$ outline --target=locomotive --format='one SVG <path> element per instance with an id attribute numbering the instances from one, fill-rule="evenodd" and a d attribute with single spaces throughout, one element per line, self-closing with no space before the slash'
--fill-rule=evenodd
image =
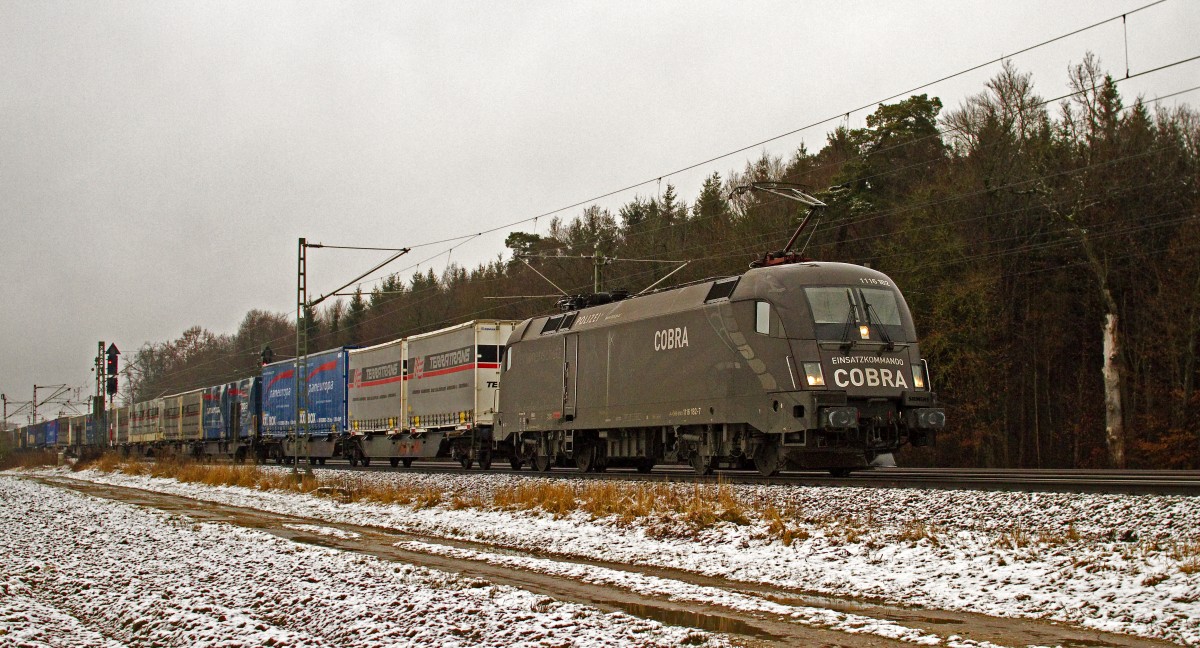
<path id="1" fill-rule="evenodd" d="M 610 465 L 650 470 L 657 463 L 688 462 L 700 474 L 718 467 L 754 468 L 768 477 L 784 468 L 825 469 L 839 475 L 868 465 L 877 456 L 905 445 L 926 446 L 945 422 L 944 410 L 937 407 L 907 305 L 890 277 L 865 267 L 839 263 L 799 262 L 753 268 L 743 275 L 712 280 L 634 298 L 623 299 L 522 322 L 509 339 L 503 364 L 496 437 L 515 456 L 541 470 L 568 460 L 583 471 L 601 471 Z"/>
<path id="2" fill-rule="evenodd" d="M 928 446 L 945 424 L 906 302 L 894 282 L 883 273 L 859 265 L 814 261 L 790 250 L 822 203 L 801 191 L 775 183 L 757 183 L 738 190 L 764 190 L 809 205 L 809 212 L 783 251 L 765 255 L 743 274 L 706 280 L 632 296 L 617 291 L 561 299 L 560 312 L 523 321 L 478 320 L 365 348 L 343 347 L 263 366 L 262 375 L 109 410 L 109 434 L 52 434 L 55 425 L 39 424 L 18 435 L 30 445 L 100 444 L 139 454 L 187 454 L 288 462 L 304 457 L 314 464 L 339 455 L 355 464 L 387 459 L 394 466 L 419 458 L 450 457 L 466 468 L 506 458 L 514 470 L 529 465 L 542 472 L 561 464 L 596 473 L 615 465 L 647 472 L 660 463 L 687 463 L 700 475 L 721 468 L 754 469 L 769 477 L 784 469 L 820 469 L 842 476 L 906 445 Z M 297 425 L 294 386 L 306 385 L 307 420 Z M 86 430 L 84 421 L 72 422 L 68 430 Z"/>

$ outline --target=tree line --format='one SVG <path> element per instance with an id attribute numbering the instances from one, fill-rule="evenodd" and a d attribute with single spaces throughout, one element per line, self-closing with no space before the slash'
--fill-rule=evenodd
<path id="1" fill-rule="evenodd" d="M 803 246 L 808 257 L 868 265 L 893 277 L 907 298 L 949 422 L 936 447 L 905 452 L 905 464 L 998 467 L 1200 467 L 1200 323 L 1199 114 L 1189 107 L 1167 109 L 1123 98 L 1115 81 L 1091 54 L 1069 71 L 1069 96 L 1050 102 L 1035 92 L 1032 77 L 1007 63 L 980 93 L 945 111 L 939 98 L 919 95 L 878 107 L 862 128 L 836 128 L 815 154 L 802 147 L 786 158 L 764 155 L 725 177 L 712 172 L 689 204 L 670 183 L 656 195 L 635 197 L 615 212 L 593 205 L 571 219 L 553 218 L 547 234 L 515 232 L 505 241 L 509 253 L 472 269 L 450 264 L 440 275 L 429 269 L 406 278 L 396 275 L 306 317 L 311 349 L 375 344 L 475 318 L 523 319 L 555 310 L 555 286 L 570 294 L 591 292 L 598 269 L 603 290 L 639 291 L 667 277 L 666 285 L 743 272 L 749 260 L 784 246 L 805 209 L 793 202 L 762 193 L 731 194 L 734 187 L 759 180 L 802 184 L 828 205 Z M 234 379 L 257 371 L 265 346 L 282 358 L 294 347 L 295 329 L 289 316 L 254 310 L 234 334 L 218 335 L 194 326 L 175 341 L 143 344 L 131 365 L 134 400 Z"/>

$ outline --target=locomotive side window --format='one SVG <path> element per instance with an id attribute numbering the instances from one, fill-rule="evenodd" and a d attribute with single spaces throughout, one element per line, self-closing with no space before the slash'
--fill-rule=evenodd
<path id="1" fill-rule="evenodd" d="M 756 304 L 756 322 L 755 326 L 756 332 L 766 335 L 770 335 L 770 303 L 759 300 Z"/>

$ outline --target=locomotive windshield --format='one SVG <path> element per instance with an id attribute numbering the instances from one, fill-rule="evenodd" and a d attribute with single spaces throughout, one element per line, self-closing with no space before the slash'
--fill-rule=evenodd
<path id="1" fill-rule="evenodd" d="M 870 324 L 875 327 L 883 327 L 882 333 L 893 339 L 902 340 L 907 338 L 903 330 L 903 321 L 895 293 L 889 290 L 877 288 L 863 288 L 852 286 L 830 286 L 826 287 L 805 287 L 805 294 L 811 310 L 816 329 L 818 339 L 842 339 L 848 326 L 853 327 Z"/>

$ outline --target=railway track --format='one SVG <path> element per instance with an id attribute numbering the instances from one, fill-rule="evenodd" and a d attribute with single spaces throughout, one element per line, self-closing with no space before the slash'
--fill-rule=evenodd
<path id="1" fill-rule="evenodd" d="M 326 465 L 316 470 L 335 470 L 461 474 L 485 472 L 577 480 L 670 481 L 693 483 L 712 483 L 719 482 L 742 484 L 827 486 L 875 488 L 913 488 L 1026 492 L 1142 494 L 1200 496 L 1200 471 L 1134 470 L 969 469 L 953 468 L 880 468 L 854 473 L 847 477 L 833 477 L 825 472 L 785 472 L 767 479 L 753 471 L 722 471 L 713 475 L 699 476 L 686 466 L 662 466 L 645 475 L 632 469 L 612 468 L 603 473 L 582 473 L 572 468 L 556 468 L 548 472 L 534 472 L 527 468 L 518 472 L 494 467 L 489 472 L 476 469 L 465 470 L 458 465 L 447 461 L 416 462 L 409 468 L 394 468 L 387 466 L 352 467 L 345 461 L 332 460 Z"/>

